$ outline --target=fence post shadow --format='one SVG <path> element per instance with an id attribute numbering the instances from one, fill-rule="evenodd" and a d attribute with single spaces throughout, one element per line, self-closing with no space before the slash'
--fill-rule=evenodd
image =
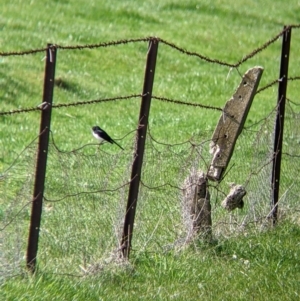
<path id="1" fill-rule="evenodd" d="M 42 208 L 47 161 L 49 138 L 51 119 L 55 70 L 57 48 L 48 43 L 46 53 L 45 74 L 44 81 L 43 102 L 41 105 L 41 113 L 40 128 L 38 148 L 37 155 L 34 190 L 33 195 L 29 233 L 27 251 L 27 267 L 33 274 L 36 269 L 38 245 L 40 225 L 41 222 Z"/>

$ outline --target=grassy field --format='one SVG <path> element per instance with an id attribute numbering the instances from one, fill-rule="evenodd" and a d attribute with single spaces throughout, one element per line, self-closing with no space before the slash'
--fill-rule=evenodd
<path id="1" fill-rule="evenodd" d="M 270 228 L 264 223 L 253 223 L 254 217 L 263 217 L 268 210 L 269 196 L 265 184 L 269 176 L 261 173 L 259 167 L 266 162 L 274 121 L 267 118 L 277 102 L 277 85 L 255 96 L 245 127 L 249 129 L 240 136 L 232 161 L 234 165 L 225 182 L 237 181 L 244 184 L 254 170 L 259 171 L 249 187 L 244 209 L 228 216 L 220 207 L 223 194 L 212 193 L 214 240 L 209 244 L 197 240 L 191 245 L 182 243 L 185 231 L 176 187 L 192 167 L 209 162 L 208 143 L 221 112 L 173 104 L 152 100 L 149 123 L 151 136 L 148 141 L 130 263 L 114 261 L 112 253 L 117 247 L 124 214 L 140 100 L 133 99 L 53 110 L 51 130 L 58 152 L 52 144 L 49 154 L 46 191 L 38 259 L 39 269 L 34 277 L 23 271 L 29 223 L 36 143 L 39 127 L 40 112 L 0 116 L 0 201 L 0 260 L 1 300 L 199 300 L 299 300 L 300 290 L 298 196 L 287 192 L 292 178 L 297 187 L 298 164 L 293 161 L 284 162 L 282 201 L 283 214 L 276 228 Z M 292 0 L 287 4 L 281 1 L 174 1 L 100 1 L 88 3 L 84 1 L 1 1 L 0 17 L 0 52 L 19 51 L 45 47 L 48 42 L 63 45 L 80 45 L 151 36 L 157 36 L 187 50 L 228 63 L 235 63 L 280 32 L 285 24 L 300 24 L 300 1 Z M 112 47 L 78 50 L 58 50 L 56 76 L 64 85 L 54 87 L 54 104 L 67 103 L 142 93 L 147 41 Z M 195 57 L 185 55 L 161 43 L 159 47 L 153 94 L 173 99 L 220 107 L 232 96 L 245 70 L 258 65 L 264 68 L 260 88 L 278 78 L 280 58 L 281 39 L 236 69 L 206 62 Z M 41 52 L 33 55 L 19 56 L 0 56 L 0 112 L 36 106 L 42 102 L 45 53 Z M 91 134 L 91 127 L 97 123 L 104 128 L 126 149 L 122 153 L 116 146 L 104 145 L 99 149 Z M 300 29 L 293 29 L 289 77 L 298 76 L 300 37 Z M 298 134 L 288 134 L 284 146 L 287 153 L 297 148 Z M 288 98 L 298 103 L 299 81 L 289 83 Z M 289 133 L 298 128 L 297 119 L 286 119 Z M 82 271 L 92 267 L 94 272 L 82 277 Z M 249 223 L 243 230 L 238 227 L 244 219 Z M 189 140 L 198 145 L 194 150 Z M 170 184 L 157 189 L 152 189 L 166 183 Z M 219 191 L 225 191 L 226 182 Z M 12 262 L 3 263 L 8 257 Z"/>
<path id="2" fill-rule="evenodd" d="M 3 300 L 75 300 L 187 300 L 185 299 L 196 300 L 200 298 L 206 300 L 273 300 L 297 300 L 299 296 L 299 244 L 295 243 L 295 238 L 299 236 L 299 227 L 282 223 L 276 230 L 265 233 L 247 235 L 225 240 L 214 246 L 190 248 L 184 252 L 177 253 L 171 252 L 166 254 L 144 252 L 137 257 L 133 256 L 132 264 L 124 266 L 115 266 L 103 271 L 97 275 L 84 278 L 77 278 L 66 275 L 48 274 L 41 271 L 34 277 L 26 276 L 13 279 L 4 284 L 1 288 Z"/>

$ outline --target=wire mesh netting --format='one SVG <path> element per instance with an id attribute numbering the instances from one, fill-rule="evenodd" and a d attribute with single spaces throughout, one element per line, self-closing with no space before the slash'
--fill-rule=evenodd
<path id="1" fill-rule="evenodd" d="M 31 202 L 35 171 L 35 157 L 37 147 L 36 138 L 18 155 L 10 166 L 3 172 L 1 172 L 0 179 L 1 206 L 0 211 L 1 218 L 0 227 L 0 258 L 1 262 L 0 267 L 0 278 L 18 274 L 24 265 L 28 235 L 28 229 L 30 218 Z"/>
<path id="2" fill-rule="evenodd" d="M 282 153 L 281 175 L 280 186 L 281 196 L 280 203 L 286 203 L 286 214 L 294 219 L 299 223 L 299 218 L 297 205 L 299 204 L 299 197 L 300 193 L 299 178 L 300 167 L 299 163 L 300 155 L 299 147 L 300 143 L 300 135 L 299 131 L 300 121 L 299 102 L 288 101 L 286 106 L 285 113 L 284 138 Z"/>
<path id="3" fill-rule="evenodd" d="M 238 139 L 229 165 L 220 183 L 209 181 L 208 188 L 210 195 L 213 237 L 234 235 L 250 228 L 261 230 L 270 222 L 272 187 L 271 183 L 274 152 L 274 127 L 276 114 L 275 95 L 270 88 L 276 85 L 281 79 L 274 80 L 274 61 L 270 58 L 259 57 L 259 53 L 275 42 L 287 29 L 234 64 L 219 61 L 186 50 L 159 38 L 162 47 L 170 47 L 188 56 L 185 60 L 196 58 L 205 63 L 199 69 L 193 61 L 188 64 L 179 59 L 170 61 L 168 55 L 163 52 L 159 59 L 166 70 L 158 70 L 157 83 L 154 90 L 165 95 L 166 81 L 170 87 L 166 97 L 154 96 L 152 101 L 133 236 L 132 254 L 146 251 L 161 252 L 183 248 L 190 239 L 193 220 L 187 205 L 188 201 L 184 191 L 187 178 L 191 179 L 191 184 L 195 186 L 200 172 L 207 174 L 212 159 L 210 144 L 216 122 L 222 112 L 220 107 L 232 91 L 234 83 L 240 79 L 240 71 L 230 72 L 243 64 L 253 64 L 251 60 L 255 55 L 255 65 L 263 61 L 267 78 L 253 104 L 257 116 L 250 110 L 245 126 Z M 76 63 L 75 54 L 67 56 L 61 78 L 56 79 L 57 99 L 68 100 L 63 103 L 53 103 L 56 111 L 52 119 L 46 181 L 39 241 L 38 266 L 51 273 L 79 275 L 95 271 L 120 258 L 122 232 L 136 144 L 135 118 L 138 108 L 135 102 L 129 102 L 129 98 L 139 98 L 140 94 L 134 93 L 142 84 L 142 59 L 137 65 L 135 59 L 143 57 L 148 47 L 140 47 L 137 52 L 132 46 L 129 53 L 133 56 L 121 56 L 120 63 L 124 64 L 124 73 L 116 75 L 113 69 L 114 62 L 108 50 L 108 65 L 100 65 L 107 76 L 99 88 L 101 73 L 95 71 L 93 60 L 89 60 L 84 67 Z M 10 153 L 0 150 L 4 157 L 13 158 L 12 163 L 0 171 L 0 279 L 21 273 L 26 264 L 26 252 L 30 219 L 38 143 L 38 136 L 30 142 L 15 144 L 17 148 L 24 144 L 22 152 Z M 279 213 L 299 222 L 298 197 L 300 193 L 298 182 L 299 167 L 300 119 L 299 106 L 294 91 L 286 109 L 279 207 Z M 120 142 L 125 150 L 109 145 L 88 144 L 85 138 L 86 124 L 98 119 L 99 111 L 104 112 L 101 118 L 111 126 L 120 126 L 119 119 L 124 118 L 122 125 L 127 132 Z M 228 212 L 220 205 L 230 191 L 231 183 L 243 185 L 246 191 L 243 208 Z M 26 121 L 22 117 L 15 117 L 15 122 L 21 125 L 5 133 L 4 146 L 13 141 L 10 136 L 21 131 L 23 142 L 33 133 L 38 126 L 38 118 L 34 119 L 37 124 L 22 128 Z M 0 117 L 5 121 L 0 127 L 6 129 L 9 125 L 5 118 L 40 110 L 35 99 L 24 99 L 29 108 L 6 111 L 9 103 Z M 94 48 L 126 44 L 126 40 L 92 45 Z M 89 76 L 90 69 L 94 71 L 89 81 L 90 87 L 82 87 L 81 76 Z M 107 102 L 118 99 L 127 100 L 116 109 Z M 84 98 L 98 99 L 93 101 L 73 101 L 74 95 Z M 70 47 L 56 46 L 64 50 L 83 49 L 78 46 Z M 215 84 L 213 89 L 206 84 L 209 77 Z M 179 86 L 187 86 L 186 95 L 182 95 Z M 82 113 L 78 106 L 89 105 L 88 110 Z M 128 41 L 131 42 L 149 42 L 149 38 Z M 113 97 L 121 94 L 124 89 L 127 96 Z M 0 55 L 22 55 L 14 52 Z M 214 63 L 214 73 L 208 63 Z M 295 76 L 289 79 L 294 81 L 300 78 Z M 184 68 L 182 72 L 176 72 L 180 67 Z M 231 67 L 221 71 L 220 67 Z M 74 70 L 68 70 L 71 63 Z M 28 51 L 21 54 L 36 53 Z M 9 100 L 15 98 L 11 94 Z M 128 76 L 130 70 L 132 78 Z"/>
<path id="4" fill-rule="evenodd" d="M 120 244 L 130 181 L 131 168 L 135 146 L 135 135 L 133 131 L 127 138 L 132 141 L 131 146 L 124 151 L 116 149 L 107 151 L 106 145 L 88 144 L 71 151 L 61 151 L 55 143 L 55 135 L 51 134 L 48 157 L 47 173 L 39 247 L 38 260 L 41 267 L 52 272 L 77 274 L 90 271 L 100 262 L 107 262 L 120 256 Z M 180 143 L 172 144 L 161 142 L 152 135 L 152 126 L 148 131 L 133 239 L 133 253 L 145 251 L 164 252 L 170 249 L 184 247 L 190 232 L 192 220 L 185 205 L 186 199 L 183 194 L 184 180 L 200 171 L 207 173 L 211 159 L 209 151 L 210 138 L 213 134 L 213 130 L 205 130 Z M 214 237 L 233 235 L 254 225 L 259 228 L 267 223 L 270 212 L 274 122 L 276 107 L 267 116 L 255 125 L 244 129 L 238 140 L 227 172 L 220 183 L 209 181 L 209 188 L 211 199 Z M 6 203 L 1 210 L 1 277 L 18 273 L 24 264 L 28 233 L 33 187 L 35 160 L 37 144 L 35 140 L 18 156 L 11 166 L 1 176 L 1 191 Z M 281 212 L 291 212 L 297 208 L 297 198 L 299 194 L 299 187 L 297 178 L 299 153 L 298 149 L 299 139 L 298 127 L 299 115 L 290 104 L 287 108 L 286 129 L 285 137 L 287 137 L 282 165 L 281 195 L 279 206 Z M 220 204 L 229 192 L 229 186 L 231 182 L 244 185 L 248 195 L 244 196 L 245 207 L 229 213 Z M 10 187 L 17 187 L 14 191 Z"/>

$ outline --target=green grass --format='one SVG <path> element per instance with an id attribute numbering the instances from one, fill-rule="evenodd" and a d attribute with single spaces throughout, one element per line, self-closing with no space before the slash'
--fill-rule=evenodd
<path id="1" fill-rule="evenodd" d="M 132 261 L 130 265 L 104 267 L 102 271 L 94 276 L 78 278 L 67 275 L 52 274 L 39 271 L 36 276 L 32 277 L 28 275 L 19 276 L 6 283 L 2 287 L 3 300 L 87 300 L 104 300 L 108 299 L 119 300 L 184 300 L 189 299 L 196 300 L 200 298 L 207 300 L 273 300 L 298 300 L 300 292 L 299 287 L 300 273 L 298 244 L 291 238 L 299 235 L 299 227 L 285 222 L 273 230 L 266 233 L 242 235 L 236 238 L 226 239 L 221 239 L 213 245 L 191 247 L 179 252 L 154 253 L 146 252 L 132 255 Z"/>
<path id="2" fill-rule="evenodd" d="M 207 150 L 212 132 L 220 116 L 219 112 L 161 102 L 152 99 L 149 123 L 151 137 L 162 143 L 184 143 L 177 146 L 162 145 L 147 139 L 143 178 L 136 218 L 130 264 L 106 263 L 118 244 L 127 198 L 134 137 L 138 119 L 140 99 L 133 99 L 53 110 L 51 129 L 53 138 L 58 148 L 69 153 L 58 152 L 51 146 L 48 160 L 47 183 L 38 257 L 39 269 L 34 277 L 23 272 L 27 240 L 36 148 L 36 140 L 18 159 L 18 155 L 39 133 L 40 112 L 0 116 L 0 174 L 13 164 L 0 182 L 0 226 L 7 225 L 0 233 L 1 287 L 0 300 L 267 300 L 299 300 L 299 217 L 297 213 L 297 193 L 292 193 L 297 185 L 298 165 L 288 157 L 283 162 L 283 182 L 280 207 L 285 213 L 276 228 L 263 227 L 261 223 L 252 224 L 254 217 L 261 217 L 268 212 L 269 192 L 265 184 L 269 176 L 258 168 L 265 164 L 273 126 L 271 119 L 255 124 L 269 115 L 277 100 L 277 87 L 273 86 L 255 97 L 243 132 L 238 141 L 231 163 L 233 167 L 224 182 L 245 182 L 253 170 L 257 172 L 249 184 L 245 209 L 230 216 L 220 208 L 220 203 L 229 187 L 223 182 L 218 191 L 212 189 L 214 240 L 210 245 L 197 240 L 189 246 L 180 243 L 185 234 L 177 188 L 192 166 L 202 167 L 211 160 Z M 44 47 L 49 43 L 64 45 L 79 45 L 150 36 L 157 36 L 188 50 L 229 63 L 235 63 L 281 31 L 284 24 L 300 24 L 300 6 L 297 0 L 289 1 L 289 5 L 280 1 L 179 1 L 97 1 L 88 4 L 84 1 L 2 1 L 0 19 L 0 51 L 19 51 Z M 141 93 L 148 45 L 145 41 L 116 47 L 79 50 L 58 50 L 56 75 L 64 84 L 54 88 L 54 103 L 67 103 Z M 153 95 L 219 107 L 223 107 L 240 82 L 240 75 L 253 66 L 259 65 L 264 67 L 260 88 L 278 77 L 280 60 L 281 40 L 278 41 L 239 67 L 239 71 L 184 55 L 164 44 L 159 45 Z M 44 67 L 44 52 L 32 55 L 0 57 L 0 112 L 36 106 L 42 102 Z M 123 153 L 111 145 L 96 146 L 89 130 L 95 124 L 102 126 L 126 149 Z M 287 118 L 286 152 L 297 154 L 299 119 Z M 300 30 L 293 28 L 289 76 L 298 76 L 300 37 Z M 103 264 L 103 271 L 80 278 L 80 270 L 96 263 Z M 293 81 L 288 88 L 288 97 L 299 104 L 299 81 Z M 15 269 L 5 271 L 4 254 L 16 265 Z M 233 223 L 246 219 L 249 223 L 243 231 Z M 199 146 L 195 152 L 188 139 L 199 145 L 205 141 L 202 151 Z M 155 189 L 151 189 L 163 184 L 171 184 Z M 72 151 L 85 145 L 82 150 Z"/>

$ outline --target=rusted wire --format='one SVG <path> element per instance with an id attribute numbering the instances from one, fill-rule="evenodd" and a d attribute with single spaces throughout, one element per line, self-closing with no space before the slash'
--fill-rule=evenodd
<path id="1" fill-rule="evenodd" d="M 102 102 L 107 102 L 121 100 L 125 100 L 133 98 L 139 98 L 143 96 L 142 94 L 130 94 L 132 95 L 114 97 L 101 99 L 86 101 L 79 101 L 70 103 L 54 104 L 52 106 L 53 108 L 72 107 L 70 106 L 87 105 L 94 104 Z M 181 105 L 185 105 L 203 108 L 204 109 L 209 109 L 214 110 L 223 111 L 222 108 L 211 106 L 201 104 L 197 103 L 186 102 L 178 100 L 174 100 L 169 98 L 164 97 L 154 96 L 152 94 L 152 98 L 155 99 L 162 101 L 168 102 Z M 0 111 L 0 116 L 7 115 L 17 114 L 22 113 L 27 113 L 29 112 L 42 110 L 42 106 L 38 106 L 38 107 L 19 109 L 9 111 L 1 112 Z"/>
<path id="2" fill-rule="evenodd" d="M 287 31 L 292 27 L 288 26 L 285 28 L 275 36 L 269 40 L 261 46 L 254 50 L 252 52 L 245 56 L 234 65 L 234 67 L 238 67 L 245 62 L 256 55 L 257 54 L 262 51 L 268 47 L 272 44 L 279 38 Z"/>
<path id="3" fill-rule="evenodd" d="M 39 107 L 31 107 L 33 108 L 28 108 L 20 109 L 12 110 L 8 111 L 0 112 L 0 116 L 9 115 L 17 114 L 22 113 L 26 113 L 36 111 L 38 111 L 42 109 Z"/>
<path id="4" fill-rule="evenodd" d="M 73 106 L 84 105 L 94 104 L 102 102 L 107 102 L 121 100 L 126 100 L 128 99 L 142 97 L 142 94 L 131 94 L 133 95 L 121 96 L 113 97 L 109 98 L 101 99 L 86 101 L 81 101 L 70 103 L 66 103 L 53 105 L 53 108 L 69 107 Z"/>
<path id="5" fill-rule="evenodd" d="M 79 101 L 70 103 L 54 104 L 51 106 L 54 108 L 71 107 L 73 106 L 94 104 L 102 102 L 108 102 L 113 101 L 124 100 L 143 97 L 143 94 L 131 94 L 131 95 L 111 97 L 112 98 L 107 98 L 85 101 Z M 223 109 L 219 107 L 211 106 L 198 103 L 182 101 L 183 100 L 177 100 L 169 98 L 152 95 L 152 99 L 154 99 L 175 104 L 182 105 L 197 107 L 205 109 L 214 110 L 223 112 Z M 0 112 L 0 116 L 18 114 L 23 113 L 27 113 L 35 111 L 39 111 L 42 110 L 42 106 L 38 106 L 36 107 L 26 108 Z M 281 79 L 276 79 L 256 91 L 256 95 L 278 83 Z M 288 81 L 300 80 L 300 76 L 295 76 L 290 78 L 289 76 Z"/>
<path id="6" fill-rule="evenodd" d="M 90 49 L 104 47 L 116 46 L 120 45 L 125 44 L 140 42 L 147 42 L 152 39 L 154 39 L 151 37 L 144 37 L 146 38 L 127 39 L 119 40 L 115 41 L 105 42 L 94 44 L 78 45 L 70 46 L 54 45 L 57 49 L 68 50 L 75 50 Z"/>
<path id="7" fill-rule="evenodd" d="M 94 104 L 96 103 L 113 101 L 120 100 L 124 100 L 133 98 L 142 97 L 142 94 L 133 94 L 131 95 L 114 97 L 101 99 L 86 101 L 81 101 L 69 103 L 55 104 L 52 105 L 53 108 L 69 107 L 73 106 L 84 105 Z M 0 116 L 7 115 L 17 114 L 22 113 L 27 113 L 29 112 L 42 110 L 42 106 L 38 106 L 36 107 L 28 108 L 12 110 L 10 111 L 0 112 Z"/>
<path id="8" fill-rule="evenodd" d="M 194 56 L 200 58 L 200 59 L 210 63 L 214 63 L 225 66 L 230 67 L 235 67 L 235 64 L 233 64 L 221 61 L 217 59 L 213 59 L 206 56 L 200 54 L 196 52 L 192 52 L 178 46 L 173 43 L 167 41 L 163 39 L 159 38 L 159 41 L 164 44 L 171 47 L 171 48 L 175 49 L 180 52 L 189 56 Z"/>
<path id="9" fill-rule="evenodd" d="M 55 44 L 54 43 L 52 47 L 63 50 L 74 50 L 91 49 L 105 47 L 115 46 L 125 44 L 141 42 L 148 42 L 152 39 L 155 39 L 168 46 L 180 52 L 189 56 L 193 56 L 210 63 L 213 63 L 233 68 L 237 68 L 238 67 L 249 59 L 253 57 L 257 54 L 265 49 L 274 42 L 280 37 L 288 30 L 292 28 L 300 28 L 300 24 L 296 24 L 287 26 L 281 31 L 276 35 L 261 46 L 255 49 L 248 54 L 243 57 L 242 59 L 235 63 L 226 62 L 208 57 L 196 52 L 189 51 L 170 42 L 158 37 L 147 37 L 128 39 L 123 39 L 114 41 L 104 42 L 94 44 L 76 45 L 68 45 L 66 46 Z M 34 54 L 46 51 L 48 48 L 39 48 L 35 49 L 21 51 L 0 52 L 0 56 L 18 56 L 23 55 Z"/>
<path id="10" fill-rule="evenodd" d="M 119 40 L 115 41 L 105 42 L 95 44 L 75 45 L 69 45 L 65 46 L 56 44 L 54 44 L 51 46 L 57 48 L 55 49 L 68 50 L 76 50 L 91 49 L 104 47 L 115 46 L 123 44 L 126 44 L 140 42 L 145 42 L 149 41 L 152 37 L 144 37 L 146 38 L 127 39 Z M 37 48 L 39 49 L 35 49 L 20 51 L 4 52 L 0 52 L 0 56 L 16 56 L 34 54 L 41 52 L 43 52 L 47 50 L 47 48 Z"/>
<path id="11" fill-rule="evenodd" d="M 292 77 L 289 77 L 288 79 L 289 81 L 300 80 L 300 76 L 296 76 Z"/>
<path id="12" fill-rule="evenodd" d="M 182 105 L 186 105 L 190 106 L 199 107 L 205 109 L 217 110 L 218 111 L 223 111 L 223 109 L 219 107 L 217 107 L 206 105 L 201 104 L 197 103 L 188 102 L 177 100 L 171 99 L 169 98 L 156 96 L 152 95 L 152 98 L 155 99 L 166 102 Z"/>
<path id="13" fill-rule="evenodd" d="M 277 79 L 275 80 L 274 80 L 268 84 L 261 88 L 256 91 L 256 94 L 260 93 L 265 90 L 269 88 L 278 83 L 279 80 Z"/>
<path id="14" fill-rule="evenodd" d="M 261 88 L 257 90 L 256 94 L 260 93 L 265 90 L 271 87 L 279 82 L 280 82 L 281 79 L 276 79 L 274 80 L 268 84 Z M 288 79 L 286 80 L 291 81 L 300 80 L 300 76 L 295 76 L 293 77 L 288 77 Z"/>
<path id="15" fill-rule="evenodd" d="M 46 48 L 39 48 L 35 49 L 21 51 L 17 51 L 5 52 L 0 52 L 0 56 L 20 56 L 24 55 L 35 54 L 40 52 L 44 52 L 48 49 Z"/>

